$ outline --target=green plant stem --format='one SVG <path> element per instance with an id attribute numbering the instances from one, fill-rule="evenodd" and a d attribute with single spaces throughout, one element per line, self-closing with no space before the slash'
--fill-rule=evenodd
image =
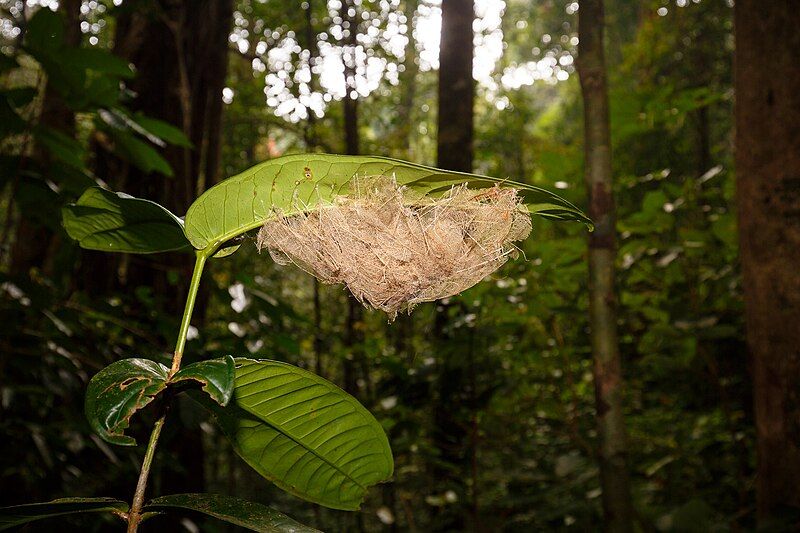
<path id="1" fill-rule="evenodd" d="M 164 412 L 155 423 L 148 443 L 130 510 L 128 514 L 128 533 L 136 533 L 142 517 L 142 510 L 147 483 L 158 440 L 167 416 L 167 407 Z M 204 266 L 208 256 L 204 251 L 197 251 L 195 264 L 191 280 L 173 357 L 172 365 L 169 376 L 173 375 L 179 370 L 194 306 Z"/>
<path id="2" fill-rule="evenodd" d="M 141 510 L 143 505 L 145 492 L 150 470 L 155 452 L 157 442 L 166 419 L 166 411 L 156 422 L 150 437 L 146 451 L 136 489 L 128 516 L 128 524 L 127 533 L 136 533 L 141 519 Z"/>
<path id="3" fill-rule="evenodd" d="M 197 257 L 190 284 L 189 291 L 180 327 L 172 362 L 172 365 L 169 376 L 174 375 L 180 368 L 182 358 L 191 318 L 195 303 L 204 266 L 208 256 L 202 251 L 198 251 L 195 257 Z"/>

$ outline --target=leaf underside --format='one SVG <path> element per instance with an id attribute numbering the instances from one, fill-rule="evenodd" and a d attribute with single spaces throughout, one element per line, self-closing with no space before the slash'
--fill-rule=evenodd
<path id="1" fill-rule="evenodd" d="M 267 506 L 235 497 L 210 494 L 176 494 L 156 498 L 150 501 L 144 508 L 144 512 L 174 511 L 176 509 L 183 509 L 202 513 L 245 528 L 262 533 L 319 533 L 317 530 L 299 523 L 287 516 Z"/>
<path id="2" fill-rule="evenodd" d="M 234 401 L 224 409 L 201 399 L 202 403 L 212 411 L 237 452 L 251 467 L 286 491 L 301 498 L 335 509 L 357 510 L 368 487 L 390 477 L 393 471 L 393 461 L 387 437 L 376 419 L 351 396 L 326 380 L 312 373 L 281 362 L 237 358 L 236 379 Z"/>
<path id="3" fill-rule="evenodd" d="M 209 189 L 192 204 L 185 217 L 185 231 L 190 242 L 199 249 L 215 246 L 258 227 L 278 212 L 289 215 L 332 200 L 337 195 L 347 193 L 350 180 L 355 176 L 367 177 L 380 175 L 394 177 L 398 183 L 419 194 L 433 195 L 446 193 L 452 186 L 463 184 L 476 188 L 490 187 L 498 184 L 518 189 L 531 213 L 553 219 L 579 221 L 591 226 L 591 221 L 573 204 L 553 193 L 536 187 L 508 180 L 443 170 L 383 157 L 318 154 L 302 154 L 277 158 L 260 164 Z"/>
<path id="4" fill-rule="evenodd" d="M 128 511 L 129 507 L 127 503 L 113 498 L 64 498 L 42 503 L 29 504 L 0 508 L 0 531 L 5 530 L 30 522 L 42 519 L 70 514 L 97 512 L 115 512 L 124 513 Z"/>
<path id="5" fill-rule="evenodd" d="M 93 187 L 86 190 L 76 202 L 63 208 L 62 213 L 63 225 L 70 237 L 78 241 L 82 248 L 111 252 L 121 252 L 145 254 L 170 251 L 187 251 L 193 249 L 184 233 L 182 220 L 155 202 L 105 190 L 97 187 Z"/>

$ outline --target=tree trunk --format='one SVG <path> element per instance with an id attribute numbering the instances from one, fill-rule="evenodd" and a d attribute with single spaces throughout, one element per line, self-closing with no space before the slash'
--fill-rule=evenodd
<path id="1" fill-rule="evenodd" d="M 137 95 L 131 106 L 136 110 L 168 122 L 181 128 L 194 145 L 192 149 L 169 146 L 162 152 L 176 173 L 172 179 L 165 179 L 159 175 L 147 175 L 130 168 L 124 190 L 159 202 L 177 213 L 183 214 L 199 191 L 218 179 L 220 135 L 221 93 L 227 71 L 227 41 L 232 19 L 233 0 L 159 0 L 150 8 L 142 7 L 119 16 L 116 40 L 115 53 L 131 61 L 140 73 L 129 85 Z"/>
<path id="2" fill-rule="evenodd" d="M 754 406 L 757 435 L 757 505 L 759 519 L 778 518 L 783 507 L 800 507 L 800 357 L 800 245 L 800 89 L 800 73 L 796 70 L 800 56 L 800 10 L 790 1 L 761 2 L 754 0 L 738 0 L 735 7 L 735 60 L 737 197 L 748 347 L 751 355 L 754 386 Z"/>
<path id="3" fill-rule="evenodd" d="M 608 96 L 604 48 L 604 12 L 602 0 L 583 0 L 579 12 L 579 55 L 577 65 L 583 94 L 584 110 L 585 179 L 589 198 L 589 215 L 597 226 L 589 238 L 589 277 L 591 342 L 593 354 L 597 417 L 600 451 L 599 456 L 603 506 L 607 531 L 631 532 L 633 513 L 626 460 L 627 448 L 622 409 L 622 387 L 621 366 L 617 330 L 615 275 L 616 246 L 615 211 L 612 182 L 611 151 Z"/>
<path id="4" fill-rule="evenodd" d="M 401 75 L 400 88 L 401 92 L 398 110 L 399 122 L 397 132 L 400 147 L 403 159 L 414 161 L 414 155 L 412 151 L 412 143 L 414 108 L 416 93 L 416 80 L 419 69 L 417 61 L 416 42 L 414 35 L 414 21 L 418 7 L 418 0 L 406 0 L 404 10 L 406 18 L 408 42 L 405 47 L 404 70 Z"/>
<path id="5" fill-rule="evenodd" d="M 343 106 L 345 138 L 345 152 L 349 155 L 358 155 L 360 151 L 360 141 L 358 127 L 358 103 L 356 89 L 356 60 L 355 55 L 357 40 L 359 13 L 352 0 L 344 0 L 342 5 L 341 16 L 343 20 L 344 42 L 343 53 L 346 95 L 343 100 Z"/>
<path id="6" fill-rule="evenodd" d="M 474 8 L 472 0 L 442 0 L 442 17 L 438 95 L 438 105 L 437 164 L 440 168 L 471 173 L 473 156 L 473 131 L 474 83 L 472 75 L 473 49 L 473 33 Z"/>
<path id="7" fill-rule="evenodd" d="M 437 392 L 433 404 L 434 427 L 432 434 L 433 444 L 439 453 L 439 464 L 432 468 L 431 474 L 440 490 L 453 490 L 458 498 L 458 502 L 441 509 L 433 521 L 432 531 L 463 531 L 467 529 L 466 517 L 469 513 L 468 487 L 466 481 L 470 475 L 470 442 L 468 430 L 470 423 L 462 402 L 469 396 L 468 374 L 473 369 L 463 362 L 463 346 L 457 344 L 449 324 L 449 305 L 439 303 L 435 312 L 432 336 L 436 351 L 439 355 L 438 374 L 435 385 Z M 443 0 L 438 89 L 438 107 L 437 164 L 440 168 L 471 173 L 473 161 L 473 107 L 475 86 L 472 75 L 474 6 L 472 0 Z"/>

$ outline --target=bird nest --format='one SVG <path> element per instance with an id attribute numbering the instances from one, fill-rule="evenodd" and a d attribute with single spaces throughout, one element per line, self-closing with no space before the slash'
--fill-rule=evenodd
<path id="1" fill-rule="evenodd" d="M 515 189 L 496 187 L 477 190 L 458 185 L 437 199 L 416 195 L 391 178 L 380 176 L 368 178 L 353 178 L 349 194 L 339 196 L 332 202 L 287 217 L 280 213 L 266 221 L 257 236 L 258 250 L 267 249 L 278 264 L 294 264 L 325 283 L 345 285 L 358 300 L 367 306 L 382 310 L 393 320 L 399 311 L 409 311 L 419 303 L 453 296 L 473 286 L 500 267 L 518 251 L 513 242 L 525 239 L 532 230 L 531 218 Z"/>

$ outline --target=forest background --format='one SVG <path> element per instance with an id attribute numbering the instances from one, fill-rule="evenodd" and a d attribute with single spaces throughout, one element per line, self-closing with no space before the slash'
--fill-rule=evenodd
<path id="1" fill-rule="evenodd" d="M 556 191 L 579 206 L 588 206 L 584 175 L 584 106 L 579 75 L 578 2 L 559 0 L 475 0 L 401 0 L 140 0 L 0 0 L 0 183 L 3 187 L 0 274 L 0 503 L 8 505 L 72 495 L 128 497 L 142 450 L 111 448 L 91 432 L 82 412 L 85 384 L 101 367 L 130 354 L 166 362 L 192 266 L 183 256 L 111 256 L 79 249 L 61 229 L 59 209 L 95 183 L 154 200 L 181 214 L 200 191 L 259 162 L 289 153 L 316 152 L 382 155 L 522 181 Z M 757 449 L 792 476 L 800 473 L 797 406 L 781 403 L 771 420 L 792 420 L 775 441 L 756 424 L 759 398 L 796 398 L 791 386 L 800 376 L 800 289 L 790 271 L 798 233 L 799 113 L 798 16 L 788 3 L 714 0 L 606 0 L 604 25 L 616 220 L 617 309 L 627 467 L 635 528 L 644 531 L 740 531 L 795 523 L 800 489 L 775 481 Z M 212 263 L 186 348 L 188 361 L 231 354 L 269 357 L 313 370 L 353 394 L 379 419 L 389 436 L 396 463 L 393 481 L 375 488 L 357 514 L 328 510 L 284 494 L 242 464 L 220 433 L 191 402 L 181 403 L 163 437 L 152 482 L 153 492 L 219 492 L 261 501 L 325 531 L 595 530 L 604 522 L 588 305 L 588 234 L 582 225 L 537 220 L 521 257 L 464 294 L 421 307 L 389 324 L 384 313 L 363 310 L 341 287 L 322 285 L 297 269 L 276 265 L 249 242 L 230 260 Z M 756 166 L 769 148 L 786 156 L 773 160 L 772 204 L 737 201 L 734 159 Z M 735 104 L 734 54 L 739 82 L 768 91 L 773 130 L 753 119 L 747 153 L 735 145 L 735 121 L 759 115 L 753 100 Z M 750 332 L 763 320 L 779 320 L 784 351 L 772 351 L 764 374 L 752 363 L 767 346 L 745 337 L 746 308 Z M 788 228 L 773 249 L 784 263 L 753 260 L 752 241 L 760 224 L 769 246 L 778 226 Z M 187 530 L 226 531 L 226 527 L 194 516 L 180 522 Z M 87 532 L 112 528 L 97 517 L 66 522 Z M 779 280 L 761 292 L 746 292 L 747 278 Z M 791 280 L 784 300 L 773 299 L 780 280 Z M 38 38 L 58 25 L 61 44 Z M 748 259 L 743 283 L 739 242 Z M 737 205 L 748 228 L 737 228 Z M 147 424 L 132 426 L 141 441 Z"/>

